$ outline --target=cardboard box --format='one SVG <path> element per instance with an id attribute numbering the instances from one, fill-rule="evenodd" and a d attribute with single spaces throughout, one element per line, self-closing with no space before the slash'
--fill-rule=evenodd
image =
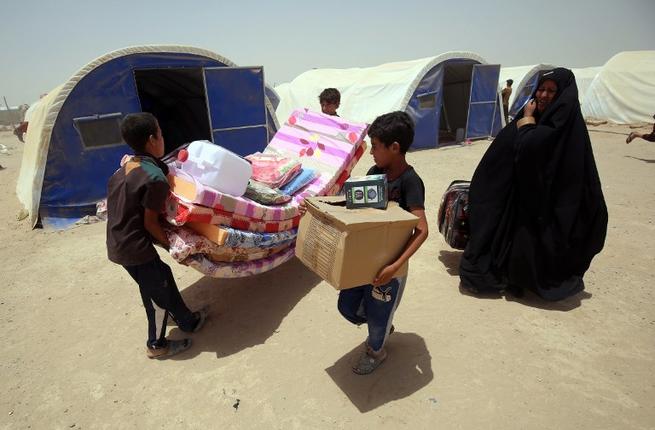
<path id="1" fill-rule="evenodd" d="M 350 209 L 368 207 L 386 209 L 388 201 L 387 184 L 386 175 L 380 174 L 378 175 L 371 175 L 348 179 L 344 184 L 344 193 L 346 197 L 346 207 Z"/>
<path id="2" fill-rule="evenodd" d="M 381 268 L 392 262 L 399 256 L 418 223 L 418 218 L 401 208 L 394 202 L 390 202 L 386 210 L 369 208 L 355 209 L 346 209 L 344 196 L 306 198 L 307 212 L 300 221 L 296 245 L 296 256 L 308 267 L 338 290 L 350 288 L 371 283 Z M 397 276 L 407 275 L 407 264 L 397 272 Z"/>

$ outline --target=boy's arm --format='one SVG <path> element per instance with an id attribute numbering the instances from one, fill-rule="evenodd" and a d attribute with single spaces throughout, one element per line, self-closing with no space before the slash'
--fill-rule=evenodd
<path id="1" fill-rule="evenodd" d="M 145 228 L 153 238 L 167 250 L 169 249 L 169 243 L 168 239 L 161 226 L 159 222 L 159 212 L 151 209 L 145 208 L 144 221 L 144 226 Z"/>
<path id="2" fill-rule="evenodd" d="M 416 208 L 410 208 L 410 212 L 419 218 L 418 226 L 417 224 L 412 235 L 405 246 L 401 254 L 396 261 L 382 268 L 372 283 L 372 285 L 377 287 L 388 283 L 402 266 L 420 247 L 427 238 L 429 233 L 428 224 L 425 214 L 425 209 L 420 207 Z"/>

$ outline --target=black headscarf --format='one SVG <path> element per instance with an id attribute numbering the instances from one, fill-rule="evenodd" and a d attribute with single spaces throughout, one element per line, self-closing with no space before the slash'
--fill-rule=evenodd
<path id="1" fill-rule="evenodd" d="M 501 131 L 483 157 L 474 174 L 469 195 L 470 239 L 460 264 L 460 275 L 463 287 L 476 291 L 504 289 L 508 286 L 533 289 L 544 298 L 555 300 L 577 293 L 584 288 L 582 278 L 592 259 L 603 247 L 606 233 L 607 213 L 588 133 L 579 106 L 577 88 L 572 72 L 568 69 L 558 68 L 544 74 L 540 79 L 537 89 L 547 80 L 552 80 L 557 86 L 557 93 L 543 113 L 535 112 L 536 125 L 526 125 L 517 130 L 517 123 L 523 116 L 523 111 Z"/>

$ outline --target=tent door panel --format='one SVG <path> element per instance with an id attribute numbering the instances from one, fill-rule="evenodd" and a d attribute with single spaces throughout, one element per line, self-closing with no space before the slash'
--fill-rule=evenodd
<path id="1" fill-rule="evenodd" d="M 471 77 L 471 88 L 469 102 L 469 106 L 466 130 L 466 139 L 490 137 L 493 133 L 494 119 L 496 114 L 497 106 L 497 96 L 498 80 L 500 72 L 500 65 L 482 65 L 478 64 L 473 66 Z"/>
<path id="2" fill-rule="evenodd" d="M 206 95 L 213 141 L 218 144 L 242 156 L 263 150 L 268 142 L 267 120 L 266 116 L 264 76 L 262 67 L 217 67 L 203 69 Z"/>
<path id="3" fill-rule="evenodd" d="M 195 140 L 207 140 L 211 138 L 204 83 L 203 71 L 201 67 L 178 67 L 174 68 L 151 68 L 135 69 L 133 73 L 136 90 L 141 111 L 150 112 L 157 118 L 165 140 L 165 153 L 171 153 L 183 145 Z"/>

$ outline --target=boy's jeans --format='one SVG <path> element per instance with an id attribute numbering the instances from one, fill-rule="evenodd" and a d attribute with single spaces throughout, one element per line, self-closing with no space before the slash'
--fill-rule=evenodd
<path id="1" fill-rule="evenodd" d="M 374 352 L 379 352 L 383 347 L 390 330 L 394 313 L 402 297 L 406 281 L 406 277 L 393 278 L 387 285 L 375 288 L 371 284 L 339 291 L 338 310 L 349 322 L 359 325 L 367 322 L 369 334 L 367 344 Z"/>
<path id="2" fill-rule="evenodd" d="M 151 348 L 156 347 L 164 347 L 168 344 L 165 337 L 167 320 L 169 313 L 182 331 L 192 331 L 195 327 L 197 319 L 183 301 L 176 284 L 170 267 L 158 257 L 148 263 L 132 266 L 123 266 L 138 284 L 148 320 L 148 335 L 147 346 Z"/>

